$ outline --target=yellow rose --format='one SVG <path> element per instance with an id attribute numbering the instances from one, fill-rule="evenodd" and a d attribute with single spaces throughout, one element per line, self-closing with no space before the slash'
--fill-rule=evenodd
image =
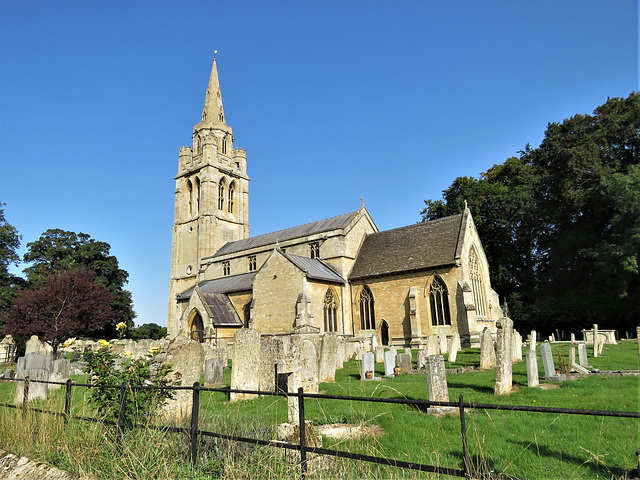
<path id="1" fill-rule="evenodd" d="M 110 345 L 111 344 L 107 341 L 103 339 L 101 339 L 97 342 L 102 346 L 105 347 L 109 347 Z"/>
<path id="2" fill-rule="evenodd" d="M 121 322 L 116 325 L 116 330 L 123 330 L 127 328 L 127 326 L 125 322 Z"/>

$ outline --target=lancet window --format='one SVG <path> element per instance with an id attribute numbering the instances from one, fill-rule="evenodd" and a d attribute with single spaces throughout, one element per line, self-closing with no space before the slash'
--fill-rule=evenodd
<path id="1" fill-rule="evenodd" d="M 188 209 L 188 215 L 192 215 L 193 211 L 192 210 L 192 190 L 193 190 L 191 181 L 187 179 L 186 186 L 187 191 Z"/>
<path id="2" fill-rule="evenodd" d="M 223 275 L 226 276 L 230 275 L 230 263 L 229 261 L 225 261 L 223 262 L 222 263 Z"/>
<path id="3" fill-rule="evenodd" d="M 248 261 L 249 271 L 255 271 L 257 268 L 257 263 L 256 256 L 254 255 L 248 257 Z"/>
<path id="4" fill-rule="evenodd" d="M 359 300 L 360 312 L 361 330 L 375 330 L 375 324 L 374 299 L 372 294 L 368 287 L 364 286 L 360 294 Z"/>
<path id="5" fill-rule="evenodd" d="M 224 208 L 224 195 L 225 185 L 224 180 L 220 180 L 218 187 L 218 210 L 223 210 Z"/>
<path id="6" fill-rule="evenodd" d="M 448 292 L 445 284 L 441 278 L 436 276 L 432 282 L 429 289 L 429 298 L 431 317 L 431 322 L 433 326 L 438 326 L 451 325 L 448 296 Z"/>
<path id="7" fill-rule="evenodd" d="M 233 214 L 234 205 L 234 201 L 235 183 L 231 183 L 228 190 L 228 212 Z"/>
<path id="8" fill-rule="evenodd" d="M 469 262 L 470 276 L 475 307 L 477 316 L 486 318 L 487 314 L 485 294 L 485 289 L 482 272 L 475 249 L 472 248 L 469 255 Z"/>
<path id="9" fill-rule="evenodd" d="M 326 292 L 323 306 L 324 316 L 324 332 L 338 332 L 338 323 L 337 319 L 338 307 L 336 297 L 332 289 L 330 287 Z"/>
<path id="10" fill-rule="evenodd" d="M 310 258 L 315 259 L 315 258 L 319 258 L 320 254 L 320 246 L 319 242 L 314 242 L 310 244 Z"/>

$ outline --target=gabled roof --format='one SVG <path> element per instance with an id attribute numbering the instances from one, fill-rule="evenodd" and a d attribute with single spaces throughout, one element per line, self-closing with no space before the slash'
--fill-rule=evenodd
<path id="1" fill-rule="evenodd" d="M 199 284 L 199 289 L 202 294 L 219 293 L 230 293 L 251 290 L 253 279 L 257 272 L 252 272 L 233 276 L 223 277 L 211 280 L 205 281 Z M 188 300 L 192 296 L 195 286 L 176 296 L 178 301 Z"/>
<path id="2" fill-rule="evenodd" d="M 440 219 L 367 235 L 364 240 L 349 276 L 350 280 L 390 275 L 451 265 L 455 264 L 459 254 L 458 245 L 464 218 L 464 213 Z"/>
<path id="3" fill-rule="evenodd" d="M 243 324 L 239 316 L 227 295 L 219 293 L 207 293 L 201 292 L 202 297 L 204 302 L 207 306 L 213 323 L 216 327 L 233 327 L 242 326 Z"/>
<path id="4" fill-rule="evenodd" d="M 304 272 L 307 278 L 315 280 L 345 284 L 346 281 L 321 260 L 284 253 L 281 254 L 288 259 Z"/>
<path id="5" fill-rule="evenodd" d="M 306 224 L 281 230 L 274 232 L 227 243 L 212 256 L 214 257 L 237 252 L 253 248 L 265 246 L 292 239 L 311 235 L 345 227 L 358 211 L 313 222 Z"/>

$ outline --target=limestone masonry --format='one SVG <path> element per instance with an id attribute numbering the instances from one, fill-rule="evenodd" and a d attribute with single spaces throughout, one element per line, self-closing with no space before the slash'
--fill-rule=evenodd
<path id="1" fill-rule="evenodd" d="M 422 347 L 430 334 L 442 337 L 444 344 L 458 332 L 462 346 L 478 346 L 484 327 L 495 335 L 497 321 L 502 315 L 497 295 L 490 285 L 489 266 L 469 210 L 454 216 L 380 232 L 363 203 L 356 211 L 255 237 L 249 237 L 249 182 L 246 151 L 234 146 L 233 130 L 226 124 L 216 63 L 214 59 L 200 122 L 193 127 L 193 145 L 180 148 L 175 191 L 175 217 L 173 229 L 168 328 L 169 338 L 181 334 L 204 343 L 233 342 L 234 332 L 244 328 L 256 329 L 262 336 L 320 335 L 331 331 L 346 340 L 369 342 L 374 335 L 383 346 Z"/>

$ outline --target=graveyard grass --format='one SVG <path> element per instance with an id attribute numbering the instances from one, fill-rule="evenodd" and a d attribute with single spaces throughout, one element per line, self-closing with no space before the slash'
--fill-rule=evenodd
<path id="1" fill-rule="evenodd" d="M 30 412 L 23 418 L 20 410 L 0 407 L 0 448 L 54 465 L 64 470 L 105 478 L 203 478 L 301 478 L 299 468 L 286 461 L 285 450 L 201 437 L 199 463 L 194 469 L 187 462 L 188 440 L 184 435 L 152 430 L 125 431 L 122 451 L 118 452 L 113 443 L 113 427 L 73 420 L 66 426 L 61 417 Z M 640 431 L 638 419 L 476 409 L 466 411 L 469 450 L 477 475 L 505 474 L 524 479 L 618 479 L 635 466 Z M 412 406 L 308 398 L 305 402 L 306 418 L 316 425 L 342 423 L 369 427 L 371 434 L 360 438 L 322 441 L 324 447 L 458 469 L 463 469 L 459 415 L 435 418 Z M 510 404 L 602 410 L 640 411 L 639 378 L 595 375 L 558 384 L 541 383 L 554 388 L 527 388 L 525 361 L 513 366 L 514 394 L 498 397 L 493 394 L 495 370 L 447 374 L 450 399 L 455 402 L 461 394 L 465 402 Z M 218 392 L 202 392 L 200 429 L 240 436 L 267 439 L 275 438 L 277 424 L 287 421 L 286 399 L 268 396 L 231 404 L 223 402 L 229 395 Z M 427 399 L 427 386 L 424 372 L 379 381 L 360 382 L 360 362 L 352 360 L 336 373 L 336 383 L 320 384 L 321 393 L 354 396 Z M 442 478 L 432 474 L 415 472 L 342 459 L 314 460 L 322 467 L 309 478 Z M 600 370 L 638 370 L 638 346 L 635 340 L 606 346 L 602 356 L 594 359 L 589 346 L 589 363 Z M 478 367 L 480 349 L 462 349 L 456 363 L 447 363 L 447 368 Z M 75 415 L 95 416 L 97 412 L 88 410 L 84 389 L 76 388 L 72 404 Z M 45 402 L 34 401 L 33 406 L 61 412 L 64 392 L 61 388 Z M 13 383 L 1 383 L 0 402 L 13 403 Z M 554 361 L 558 366 L 558 352 L 568 360 L 568 344 L 554 344 Z M 382 363 L 376 365 L 376 376 L 384 375 Z M 224 370 L 226 386 L 230 385 L 230 370 Z"/>

